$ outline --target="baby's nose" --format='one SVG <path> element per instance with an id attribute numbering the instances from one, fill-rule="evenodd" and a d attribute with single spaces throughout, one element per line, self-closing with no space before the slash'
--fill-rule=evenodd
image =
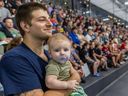
<path id="1" fill-rule="evenodd" d="M 61 55 L 64 55 L 64 50 L 62 50 L 60 51 Z"/>

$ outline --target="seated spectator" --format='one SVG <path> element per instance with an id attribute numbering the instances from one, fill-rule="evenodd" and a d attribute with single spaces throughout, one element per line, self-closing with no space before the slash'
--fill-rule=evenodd
<path id="1" fill-rule="evenodd" d="M 92 41 L 93 40 L 92 35 L 93 35 L 93 31 L 90 29 L 89 28 L 87 35 L 85 37 L 88 42 Z"/>
<path id="2" fill-rule="evenodd" d="M 104 70 L 104 71 L 108 69 L 107 63 L 107 59 L 104 55 L 103 57 L 102 47 L 101 44 L 96 44 L 95 48 L 94 52 L 95 50 L 95 56 L 98 57 L 96 58 L 100 60 L 100 62 L 102 70 Z"/>
<path id="3" fill-rule="evenodd" d="M 0 30 L 0 41 L 2 41 L 6 39 L 6 35 L 2 32 Z"/>
<path id="4" fill-rule="evenodd" d="M 11 15 L 10 11 L 6 8 L 4 6 L 4 1 L 2 0 L 0 0 L 0 22 L 2 22 L 4 18 L 9 17 L 11 17 Z"/>
<path id="5" fill-rule="evenodd" d="M 73 68 L 74 66 L 74 70 L 75 68 L 79 74 L 81 78 L 81 82 L 84 83 L 85 83 L 85 81 L 84 77 L 85 73 L 83 73 L 82 67 L 84 64 L 80 58 L 77 53 L 77 50 L 76 50 L 74 45 L 76 44 L 72 44 L 73 46 L 71 50 L 70 63 L 71 61 Z"/>
<path id="6" fill-rule="evenodd" d="M 1 30 L 4 34 L 5 32 L 6 37 L 14 38 L 15 37 L 20 37 L 20 34 L 18 30 L 14 28 L 13 23 L 13 22 L 12 18 L 8 17 L 6 18 L 4 18 L 3 23 L 3 28 Z"/>
<path id="7" fill-rule="evenodd" d="M 126 62 L 122 62 L 123 60 L 123 56 L 122 58 L 123 54 L 121 50 L 119 50 L 119 47 L 118 43 L 117 43 L 115 38 L 113 38 L 110 43 L 110 52 L 115 56 L 116 60 L 117 63 L 122 64 Z"/>
<path id="8" fill-rule="evenodd" d="M 57 32 L 63 33 L 64 31 L 64 29 L 59 25 L 57 25 L 57 29 L 56 27 Z"/>
<path id="9" fill-rule="evenodd" d="M 69 37 L 73 42 L 74 43 L 78 44 L 79 45 L 80 45 L 80 41 L 77 35 L 77 28 L 76 27 L 72 28 L 72 29 L 71 33 L 70 31 L 68 35 Z"/>
<path id="10" fill-rule="evenodd" d="M 77 35 L 81 43 L 81 47 L 86 41 L 87 43 L 87 41 L 83 34 L 83 30 L 82 29 L 78 29 L 78 34 Z"/>
<path id="11" fill-rule="evenodd" d="M 93 76 L 97 77 L 101 76 L 100 75 L 97 70 L 99 66 L 99 62 L 96 61 L 89 56 L 89 50 L 88 52 L 89 48 L 89 43 L 85 43 L 83 46 L 81 51 L 79 55 L 80 55 L 81 60 L 85 63 L 87 63 L 90 68 L 92 67 L 91 73 L 92 71 Z"/>
<path id="12" fill-rule="evenodd" d="M 106 32 L 102 32 L 101 34 L 103 35 L 100 37 L 102 43 L 108 42 L 108 38 L 106 34 Z"/>
<path id="13" fill-rule="evenodd" d="M 127 39 L 124 40 L 123 39 L 119 48 L 120 48 L 120 49 L 124 54 L 128 52 L 128 48 L 127 43 L 126 44 Z"/>
<path id="14" fill-rule="evenodd" d="M 5 34 L 1 31 L 0 32 L 0 41 L 6 41 L 4 42 L 8 43 L 13 39 L 11 38 L 7 38 Z"/>
<path id="15" fill-rule="evenodd" d="M 4 33 L 7 38 L 13 38 L 12 34 L 7 30 L 3 23 L 4 22 L 0 23 L 0 31 Z"/>
<path id="16" fill-rule="evenodd" d="M 50 19 L 51 23 L 52 21 L 53 26 L 57 26 L 58 24 L 58 22 L 56 18 L 56 14 L 53 14 Z"/>
<path id="17" fill-rule="evenodd" d="M 57 20 L 59 23 L 60 25 L 63 21 L 64 17 L 64 10 L 61 8 L 60 8 L 57 15 Z"/>
<path id="18" fill-rule="evenodd" d="M 14 28 L 17 28 L 15 17 L 17 9 L 16 11 L 16 9 L 12 7 L 10 10 L 11 14 L 11 18 L 12 18 L 14 24 Z"/>
<path id="19" fill-rule="evenodd" d="M 51 16 L 53 11 L 53 5 L 50 1 L 47 11 L 48 10 L 49 15 Z"/>
<path id="20" fill-rule="evenodd" d="M 119 66 L 117 62 L 116 61 L 116 57 L 110 52 L 109 47 L 109 45 L 110 47 L 109 42 L 105 42 L 103 45 L 102 49 L 103 53 L 103 54 L 107 59 L 108 57 L 108 61 L 106 62 L 110 63 L 108 65 L 109 67 L 113 66 L 114 68 L 118 68 Z"/>
<path id="21" fill-rule="evenodd" d="M 70 20 L 67 19 L 69 18 L 65 18 L 63 23 L 63 27 L 65 32 L 71 32 L 72 25 L 72 21 Z"/>

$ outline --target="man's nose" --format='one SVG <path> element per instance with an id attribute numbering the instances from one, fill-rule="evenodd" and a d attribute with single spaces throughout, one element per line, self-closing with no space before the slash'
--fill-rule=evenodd
<path id="1" fill-rule="evenodd" d="M 48 18 L 48 21 L 46 25 L 47 28 L 51 28 L 52 26 L 52 24 L 50 20 Z"/>

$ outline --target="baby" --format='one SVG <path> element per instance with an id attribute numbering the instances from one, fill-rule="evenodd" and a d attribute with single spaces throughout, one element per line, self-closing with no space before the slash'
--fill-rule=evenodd
<path id="1" fill-rule="evenodd" d="M 56 33 L 58 34 L 54 34 L 48 41 L 49 51 L 51 55 L 52 58 L 49 63 L 46 67 L 46 86 L 50 89 L 66 89 L 73 90 L 70 94 L 69 96 L 76 96 L 74 95 L 81 96 L 88 96 L 85 93 L 83 89 L 76 80 L 69 80 L 69 77 L 70 79 L 72 72 L 71 74 L 72 67 L 73 69 L 72 65 L 69 60 L 71 52 L 71 43 L 69 39 L 64 35 L 60 33 Z"/>

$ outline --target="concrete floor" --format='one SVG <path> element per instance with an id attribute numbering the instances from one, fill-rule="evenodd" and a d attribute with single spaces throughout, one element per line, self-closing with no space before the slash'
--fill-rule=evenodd
<path id="1" fill-rule="evenodd" d="M 98 95 L 96 96 L 128 96 L 128 72 L 123 75 L 125 76 L 123 76 L 114 83 L 110 85 L 112 86 L 110 86 L 103 91 Z"/>

